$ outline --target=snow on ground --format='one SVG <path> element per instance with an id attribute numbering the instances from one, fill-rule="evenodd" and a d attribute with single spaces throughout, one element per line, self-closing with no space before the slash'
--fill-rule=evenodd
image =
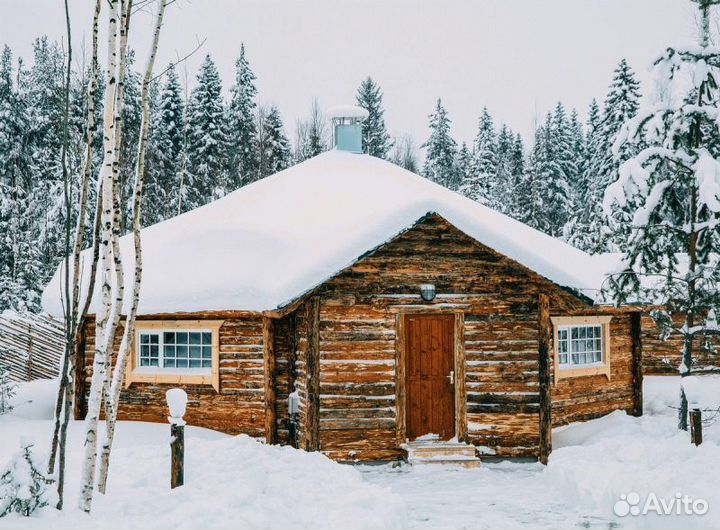
<path id="1" fill-rule="evenodd" d="M 676 408 L 679 391 L 679 377 L 645 377 L 645 416 L 637 419 L 618 411 L 596 420 L 555 429 L 553 435 L 553 450 L 548 467 L 535 463 L 504 462 L 484 463 L 480 469 L 363 467 L 366 479 L 374 484 L 389 486 L 406 500 L 410 527 L 426 529 L 463 528 L 481 529 L 512 528 L 552 529 L 563 528 L 686 528 L 720 528 L 720 491 L 717 487 L 717 479 L 720 475 L 720 422 L 704 427 L 705 443 L 696 448 L 689 443 L 689 435 L 676 429 Z M 651 492 L 669 501 L 678 492 L 708 501 L 710 508 L 707 514 L 699 516 L 615 516 L 612 508 L 622 495 L 635 491 L 641 495 L 641 505 Z M 720 376 L 702 376 L 703 408 L 720 407 Z"/>
<path id="2" fill-rule="evenodd" d="M 307 453 L 286 447 L 266 446 L 246 436 L 233 437 L 205 429 L 186 427 L 186 449 L 185 486 L 171 491 L 169 487 L 169 425 L 120 421 L 113 450 L 107 498 L 96 494 L 91 518 L 75 509 L 79 487 L 79 473 L 83 431 L 81 422 L 72 422 L 69 432 L 69 481 L 66 486 L 68 511 L 60 517 L 55 509 L 47 508 L 37 517 L 26 518 L 14 517 L 0 519 L 0 528 L 102 528 L 205 529 L 244 528 L 403 528 L 406 519 L 404 503 L 397 495 L 386 488 L 368 484 L 355 468 L 338 464 L 317 453 Z M 23 385 L 16 401 L 22 404 L 10 415 L 0 417 L 0 465 L 4 465 L 17 450 L 21 438 L 37 440 L 37 450 L 46 452 L 49 442 L 55 382 L 42 381 Z"/>
<path id="3" fill-rule="evenodd" d="M 120 422 L 107 498 L 98 495 L 91 518 L 72 510 L 62 516 L 47 508 L 39 518 L 0 520 L 0 528 L 348 528 L 492 529 L 503 528 L 541 529 L 588 528 L 720 528 L 720 492 L 715 481 L 720 474 L 720 423 L 705 426 L 705 443 L 697 448 L 689 444 L 688 434 L 676 430 L 677 377 L 645 377 L 645 417 L 632 418 L 619 411 L 594 421 L 557 428 L 553 434 L 554 451 L 547 467 L 532 462 L 485 462 L 478 470 L 442 466 L 415 467 L 386 465 L 349 467 L 335 463 L 318 454 L 310 454 L 288 448 L 268 447 L 244 436 L 232 437 L 204 429 L 188 427 L 186 435 L 186 486 L 169 491 L 169 425 Z M 0 465 L 16 451 L 21 435 L 38 441 L 39 450 L 46 451 L 50 430 L 54 382 L 38 382 L 22 386 L 16 401 L 21 403 L 11 415 L 0 418 Z M 614 516 L 613 507 L 622 494 L 638 492 L 643 501 L 651 493 L 670 501 L 677 492 L 706 500 L 711 509 L 703 516 Z M 74 506 L 77 494 L 82 424 L 71 424 L 70 482 L 67 488 L 70 506 Z M 720 407 L 720 376 L 702 376 L 702 407 Z"/>

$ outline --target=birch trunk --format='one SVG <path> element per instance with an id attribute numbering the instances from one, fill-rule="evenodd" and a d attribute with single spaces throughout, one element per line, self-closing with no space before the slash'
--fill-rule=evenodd
<path id="1" fill-rule="evenodd" d="M 112 169 L 113 200 L 112 213 L 111 252 L 115 277 L 116 290 L 110 320 L 105 334 L 106 342 L 106 351 L 111 352 L 105 357 L 106 366 L 103 384 L 103 397 L 105 405 L 106 419 L 106 428 L 110 404 L 108 399 L 110 382 L 108 376 L 112 366 L 112 354 L 115 336 L 120 320 L 124 298 L 124 273 L 119 243 L 122 228 L 121 207 L 120 201 L 121 193 L 119 175 L 122 135 L 122 117 L 124 110 L 124 94 L 127 56 L 127 43 L 131 18 L 132 0 L 124 0 L 120 8 L 119 61 L 117 68 L 117 86 L 115 95 L 114 124 L 114 159 Z"/>
<path id="2" fill-rule="evenodd" d="M 91 384 L 88 400 L 88 410 L 85 422 L 85 449 L 81 479 L 80 509 L 89 513 L 91 508 L 94 485 L 97 450 L 97 431 L 106 376 L 107 358 L 111 353 L 108 349 L 108 340 L 106 334 L 113 309 L 112 247 L 115 187 L 113 182 L 114 166 L 116 162 L 115 115 L 115 103 L 117 87 L 117 57 L 119 4 L 122 0 L 107 0 L 110 8 L 108 27 L 107 53 L 108 57 L 106 74 L 107 84 L 105 91 L 104 106 L 103 140 L 104 154 L 100 177 L 102 194 L 98 199 L 101 203 L 101 216 L 99 264 L 101 271 L 101 303 L 96 312 L 96 339 Z"/>
<path id="3" fill-rule="evenodd" d="M 71 28 L 67 1 L 65 1 L 66 34 L 68 45 L 65 68 L 65 83 L 63 93 L 64 108 L 63 112 L 61 162 L 63 181 L 63 192 L 65 213 L 64 228 L 64 248 L 65 252 L 64 267 L 64 288 L 62 293 L 64 310 L 65 330 L 65 346 L 62 365 L 60 371 L 60 382 L 56 400 L 54 429 L 48 465 L 48 473 L 54 472 L 63 406 L 66 401 L 68 383 L 69 367 L 73 351 L 72 344 L 72 321 L 69 260 L 70 248 L 71 199 L 70 194 L 70 178 L 67 163 L 67 155 L 69 138 L 68 123 L 69 118 L 70 80 L 72 60 Z M 62 497 L 61 488 L 58 487 L 59 494 L 58 509 L 62 508 Z"/>
<path id="4" fill-rule="evenodd" d="M 166 2 L 168 0 L 159 0 L 151 49 L 145 71 L 142 87 L 141 98 L 142 118 L 134 185 L 132 226 L 135 256 L 135 266 L 131 308 L 126 320 L 124 332 L 112 377 L 112 381 L 108 395 L 109 407 L 106 407 L 107 426 L 101 454 L 98 482 L 98 488 L 101 493 L 105 493 L 106 489 L 110 455 L 114 436 L 119 400 L 128 359 L 133 346 L 135 321 L 139 300 L 142 275 L 141 218 L 143 183 L 149 124 L 149 92 Z"/>

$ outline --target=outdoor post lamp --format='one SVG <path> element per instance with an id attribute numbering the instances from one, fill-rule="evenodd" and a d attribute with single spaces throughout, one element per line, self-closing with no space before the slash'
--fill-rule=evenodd
<path id="1" fill-rule="evenodd" d="M 436 295 L 436 289 L 435 285 L 431 284 L 421 284 L 420 287 L 420 293 L 423 300 L 428 302 L 433 301 Z"/>
<path id="2" fill-rule="evenodd" d="M 187 399 L 187 393 L 183 390 L 178 388 L 174 388 L 166 391 L 166 399 L 170 413 L 168 420 L 171 425 L 171 489 L 184 485 L 184 430 L 185 422 L 183 418 L 186 409 Z"/>

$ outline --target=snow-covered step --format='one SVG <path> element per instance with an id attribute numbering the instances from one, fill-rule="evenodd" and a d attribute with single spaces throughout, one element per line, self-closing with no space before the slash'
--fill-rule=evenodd
<path id="1" fill-rule="evenodd" d="M 415 442 L 409 442 L 400 446 L 407 452 L 407 460 L 411 465 L 424 464 L 436 464 L 459 465 L 465 467 L 475 467 L 479 466 L 481 462 L 476 453 L 476 448 L 472 445 L 459 442 L 417 441 Z"/>

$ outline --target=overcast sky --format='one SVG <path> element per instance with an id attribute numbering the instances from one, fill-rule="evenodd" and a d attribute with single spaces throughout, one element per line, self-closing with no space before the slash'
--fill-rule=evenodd
<path id="1" fill-rule="evenodd" d="M 460 141 L 473 139 L 479 111 L 486 105 L 498 122 L 503 121 L 529 138 L 535 121 L 560 100 L 584 114 L 592 97 L 603 99 L 614 68 L 621 57 L 626 57 L 647 89 L 651 83 L 649 64 L 667 45 L 688 43 L 695 38 L 694 5 L 685 0 L 246 0 L 177 0 L 167 9 L 160 45 L 159 66 L 192 49 L 198 39 L 208 38 L 202 50 L 186 62 L 191 78 L 206 52 L 215 58 L 227 89 L 232 79 L 234 62 L 243 41 L 256 76 L 261 101 L 278 104 L 290 134 L 294 129 L 294 120 L 306 114 L 312 98 L 317 96 L 323 108 L 353 100 L 359 80 L 370 74 L 384 89 L 387 126 L 393 134 L 409 132 L 420 145 L 427 135 L 427 116 L 441 96 L 453 121 L 454 136 Z M 30 60 L 33 38 L 44 33 L 59 40 L 65 33 L 62 0 L 0 0 L 0 40 L 10 45 L 16 53 Z M 75 49 L 88 37 L 94 1 L 71 0 Z M 149 14 L 140 13 L 133 23 L 131 42 L 143 64 L 151 30 Z"/>

